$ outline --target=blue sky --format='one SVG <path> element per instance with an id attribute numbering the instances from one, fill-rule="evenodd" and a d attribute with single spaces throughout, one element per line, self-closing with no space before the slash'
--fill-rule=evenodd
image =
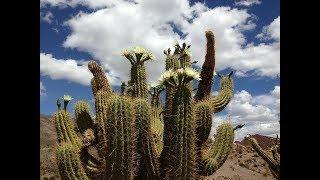
<path id="1" fill-rule="evenodd" d="M 89 84 L 90 76 L 85 66 L 88 60 L 95 59 L 103 65 L 114 88 L 118 90 L 120 81 L 128 79 L 129 64 L 120 55 L 122 49 L 140 45 L 152 51 L 156 56 L 156 61 L 148 63 L 147 68 L 151 73 L 148 78 L 150 83 L 156 81 L 162 70 L 164 56 L 161 52 L 166 48 L 171 47 L 175 41 L 191 43 L 191 50 L 194 60 L 198 60 L 197 66 L 201 67 L 205 53 L 205 40 L 204 31 L 209 29 L 215 31 L 217 52 L 216 61 L 216 72 L 225 74 L 235 69 L 234 83 L 235 96 L 224 112 L 215 116 L 217 123 L 230 119 L 234 124 L 245 123 L 249 125 L 238 133 L 240 138 L 247 133 L 258 133 L 272 136 L 279 133 L 279 127 L 278 123 L 280 110 L 280 84 L 279 80 L 280 72 L 280 0 L 261 1 L 257 0 L 240 1 L 228 0 L 197 1 L 179 0 L 165 0 L 161 1 L 151 0 L 147 2 L 139 0 L 134 1 L 96 0 L 89 1 L 83 0 L 41 0 L 40 11 L 40 112 L 49 115 L 56 111 L 56 99 L 66 94 L 70 94 L 74 99 L 69 107 L 71 111 L 76 100 L 87 100 L 92 102 L 93 98 Z M 219 89 L 219 79 L 216 77 L 213 88 L 214 92 Z"/>

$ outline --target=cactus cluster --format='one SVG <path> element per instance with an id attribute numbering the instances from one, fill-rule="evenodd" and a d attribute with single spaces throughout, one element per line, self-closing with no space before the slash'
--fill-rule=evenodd
<path id="1" fill-rule="evenodd" d="M 213 144 L 208 151 L 203 152 L 202 147 L 207 140 L 211 131 L 213 114 L 222 111 L 231 100 L 233 89 L 232 71 L 229 75 L 218 75 L 221 80 L 220 84 L 221 88 L 217 96 L 211 96 L 211 88 L 214 75 L 215 59 L 215 45 L 214 34 L 210 31 L 206 31 L 207 51 L 201 74 L 192 68 L 190 46 L 185 43 L 181 45 L 176 44 L 172 52 L 170 48 L 164 51 L 165 57 L 165 71 L 159 79 L 159 83 L 153 85 L 148 89 L 146 68 L 145 63 L 156 58 L 152 53 L 140 47 L 136 47 L 131 50 L 124 50 L 122 54 L 131 64 L 130 79 L 127 83 L 122 82 L 120 96 L 113 92 L 102 67 L 94 61 L 89 62 L 88 67 L 93 75 L 91 82 L 93 95 L 95 100 L 95 118 L 91 118 L 89 104 L 83 101 L 77 102 L 75 106 L 75 118 L 76 126 L 73 124 L 70 113 L 58 103 L 58 111 L 54 116 L 59 142 L 57 149 L 58 164 L 62 179 L 179 179 L 198 179 L 212 174 L 224 164 L 233 144 L 235 130 L 228 121 L 217 128 L 217 135 Z M 197 91 L 193 96 L 193 81 L 199 81 Z M 163 106 L 161 100 L 161 92 L 165 92 L 165 101 Z"/>

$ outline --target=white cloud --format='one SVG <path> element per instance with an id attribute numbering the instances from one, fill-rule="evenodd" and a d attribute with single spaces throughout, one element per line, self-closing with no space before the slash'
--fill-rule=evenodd
<path id="1" fill-rule="evenodd" d="M 229 104 L 226 109 L 228 116 L 217 116 L 213 117 L 213 125 L 211 134 L 212 136 L 215 132 L 216 127 L 227 119 L 231 120 L 234 126 L 244 123 L 246 125 L 242 128 L 237 130 L 235 139 L 240 140 L 248 134 L 258 134 L 270 136 L 275 136 L 276 134 L 280 134 L 280 126 L 279 122 L 280 118 L 280 86 L 275 86 L 274 89 L 267 94 L 253 96 L 245 90 L 235 93 L 234 96 Z"/>
<path id="2" fill-rule="evenodd" d="M 40 53 L 40 71 L 42 75 L 48 75 L 50 78 L 54 80 L 63 79 L 84 85 L 89 85 L 92 77 L 92 75 L 88 69 L 86 65 L 78 65 L 78 62 L 74 60 L 70 59 L 56 59 L 50 54 Z"/>
<path id="3" fill-rule="evenodd" d="M 117 3 L 118 1 L 122 1 L 120 0 L 40 0 L 40 8 L 48 6 L 55 7 L 63 8 L 72 7 L 72 8 L 76 7 L 80 5 L 85 6 L 90 8 L 95 9 L 112 6 L 113 5 Z"/>
<path id="4" fill-rule="evenodd" d="M 48 75 L 51 79 L 55 80 L 62 79 L 67 80 L 71 82 L 78 83 L 86 86 L 90 85 L 90 81 L 93 76 L 89 70 L 88 71 L 87 65 L 89 61 L 80 60 L 66 59 L 57 59 L 52 56 L 52 54 L 40 53 L 40 71 L 43 76 Z M 110 84 L 115 85 L 120 85 L 120 81 L 115 76 L 112 71 L 110 71 L 105 75 L 107 76 L 110 83 Z M 105 66 L 104 69 L 106 69 Z"/>
<path id="5" fill-rule="evenodd" d="M 171 1 L 167 0 L 161 1 L 152 0 L 148 1 L 124 2 L 120 1 L 115 5 L 111 7 L 97 10 L 91 13 L 80 13 L 64 23 L 71 28 L 71 33 L 66 39 L 63 45 L 67 48 L 72 48 L 90 53 L 94 58 L 98 60 L 120 80 L 127 81 L 129 73 L 130 65 L 120 54 L 123 49 L 137 45 L 142 46 L 152 51 L 156 56 L 156 61 L 147 63 L 147 71 L 150 72 L 148 77 L 149 83 L 157 80 L 164 68 L 164 57 L 163 50 L 173 46 L 174 40 L 184 41 L 174 30 L 170 23 L 174 23 L 179 30 L 186 34 L 185 41 L 192 43 L 191 50 L 193 55 L 193 59 L 198 61 L 197 65 L 201 66 L 204 60 L 206 40 L 204 34 L 205 31 L 210 29 L 214 31 L 216 38 L 216 42 L 217 70 L 222 70 L 229 67 L 241 72 L 240 75 L 245 76 L 247 72 L 253 71 L 253 75 L 273 77 L 279 75 L 280 59 L 280 47 L 279 43 L 266 44 L 262 43 L 256 45 L 246 44 L 246 40 L 243 32 L 255 28 L 254 21 L 256 17 L 245 10 L 233 9 L 226 7 L 218 7 L 210 9 L 200 2 L 190 6 L 187 0 L 179 0 Z"/>
<path id="6" fill-rule="evenodd" d="M 50 24 L 51 24 L 54 17 L 52 13 L 50 11 L 45 14 L 42 13 L 44 12 L 40 12 L 40 16 L 41 20 L 42 20 Z"/>
<path id="7" fill-rule="evenodd" d="M 242 6 L 250 6 L 257 5 L 263 3 L 259 0 L 236 0 L 235 5 Z"/>
<path id="8" fill-rule="evenodd" d="M 273 40 L 280 41 L 280 16 L 278 16 L 270 25 L 263 27 L 262 33 L 258 34 L 256 37 L 262 40 L 271 40 L 269 39 Z"/>
<path id="9" fill-rule="evenodd" d="M 46 89 L 42 82 L 40 80 L 40 97 L 45 96 L 46 96 Z"/>

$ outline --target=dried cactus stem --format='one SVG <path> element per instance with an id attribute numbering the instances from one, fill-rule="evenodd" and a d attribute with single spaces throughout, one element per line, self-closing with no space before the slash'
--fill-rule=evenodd
<path id="1" fill-rule="evenodd" d="M 279 163 L 264 151 L 259 145 L 257 141 L 257 140 L 252 137 L 248 136 L 250 137 L 245 138 L 248 139 L 251 144 L 252 148 L 267 162 L 272 173 L 275 177 L 275 178 L 279 179 L 280 175 L 280 163 Z"/>
<path id="2" fill-rule="evenodd" d="M 88 64 L 88 67 L 92 74 L 93 74 L 93 78 L 91 81 L 92 89 L 94 96 L 95 96 L 98 91 L 102 89 L 109 94 L 113 93 L 112 92 L 110 85 L 107 78 L 104 73 L 103 68 L 97 64 L 98 63 L 94 61 L 90 61 Z"/>
<path id="3" fill-rule="evenodd" d="M 213 83 L 214 70 L 215 66 L 215 43 L 214 34 L 211 32 L 213 31 L 206 31 L 207 46 L 207 50 L 204 63 L 202 67 L 202 70 L 200 75 L 201 79 L 199 83 L 197 92 L 195 96 L 195 101 L 199 101 L 203 100 L 210 95 L 212 83 Z"/>

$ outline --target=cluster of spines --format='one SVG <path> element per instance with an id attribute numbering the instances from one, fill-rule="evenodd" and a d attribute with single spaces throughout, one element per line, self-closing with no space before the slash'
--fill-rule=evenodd
<path id="1" fill-rule="evenodd" d="M 59 111 L 55 113 L 53 117 L 54 119 L 56 129 L 59 143 L 67 143 L 69 142 L 73 144 L 76 148 L 80 149 L 81 147 L 81 142 L 76 133 L 74 125 L 72 122 L 71 116 L 70 113 L 65 110 L 59 110 Z"/>
<path id="2" fill-rule="evenodd" d="M 234 138 L 234 132 L 233 128 L 231 124 L 227 122 L 228 123 L 221 124 L 217 129 L 217 131 L 214 143 L 207 152 L 204 153 L 200 166 L 200 173 L 205 176 L 211 175 L 222 166 L 225 161 L 226 161 L 227 157 L 231 150 Z"/>
<path id="3" fill-rule="evenodd" d="M 76 122 L 79 130 L 82 135 L 87 129 L 93 129 L 94 125 L 93 119 L 91 118 L 90 113 L 90 105 L 88 102 L 82 101 L 78 101 L 75 105 L 75 112 Z"/>
<path id="4" fill-rule="evenodd" d="M 212 108 L 211 104 L 207 101 L 201 101 L 203 102 L 198 102 L 195 106 L 195 115 L 197 126 L 196 130 L 197 140 L 197 146 L 200 147 L 201 147 L 204 142 L 208 139 L 211 130 L 212 124 Z"/>
<path id="5" fill-rule="evenodd" d="M 209 100 L 208 100 L 213 108 L 213 113 L 217 113 L 221 111 L 228 105 L 231 100 L 233 93 L 233 81 L 230 77 L 232 73 L 232 72 L 227 76 L 221 76 L 220 88 L 221 88 L 219 93 L 218 96 L 214 97 L 210 97 Z"/>
<path id="6" fill-rule="evenodd" d="M 133 114 L 133 109 L 131 100 L 128 97 L 115 95 L 108 99 L 107 106 L 107 115 L 105 123 L 105 132 L 107 132 L 106 155 L 106 169 L 107 179 L 133 179 L 136 172 L 135 145 L 136 132 L 135 125 L 135 120 Z"/>
<path id="7" fill-rule="evenodd" d="M 105 89 L 103 90 L 109 94 L 112 93 L 111 88 L 107 79 L 105 75 L 102 67 L 98 65 L 95 61 L 90 61 L 88 64 L 88 68 L 91 72 L 93 75 L 93 79 L 92 77 L 91 82 L 93 94 L 95 96 L 97 92 L 101 89 Z"/>
<path id="8" fill-rule="evenodd" d="M 80 158 L 79 155 L 79 149 L 76 148 L 73 144 L 67 143 L 62 143 L 57 147 L 56 151 L 56 155 L 59 169 L 61 177 L 61 179 L 76 180 L 89 180 L 81 164 Z"/>
<path id="9" fill-rule="evenodd" d="M 135 99 L 134 103 L 135 103 L 134 110 L 135 108 L 135 119 L 136 121 L 138 134 L 137 139 L 137 146 L 140 147 L 137 151 L 140 157 L 139 170 L 137 178 L 139 179 L 143 179 L 144 177 L 148 177 L 148 179 L 159 179 L 159 165 L 157 161 L 157 148 L 154 137 L 153 136 L 152 127 L 152 123 L 150 111 L 150 106 L 148 102 L 144 99 Z"/>

